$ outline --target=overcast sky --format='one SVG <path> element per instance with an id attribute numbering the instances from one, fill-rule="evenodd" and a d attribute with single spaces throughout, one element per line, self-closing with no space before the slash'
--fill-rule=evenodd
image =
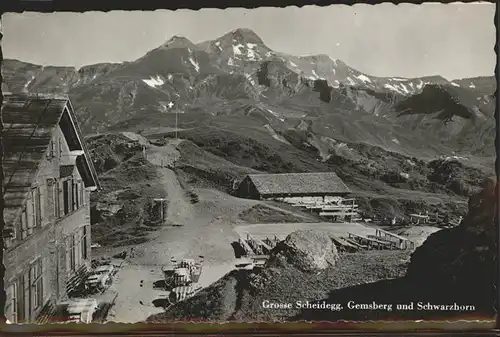
<path id="1" fill-rule="evenodd" d="M 138 11 L 93 12 L 81 13 L 9 13 L 2 15 L 3 36 L 2 47 L 5 58 L 14 58 L 38 64 L 81 67 L 92 63 L 130 61 L 138 58 L 176 34 L 185 36 L 195 43 L 219 37 L 236 28 L 249 28 L 255 31 L 271 49 L 295 55 L 327 54 L 334 58 L 339 58 L 351 66 L 370 75 L 413 77 L 439 74 L 449 79 L 493 75 L 496 61 L 495 45 L 494 3 L 454 4 L 436 4 L 418 5 L 406 4 L 396 5 L 392 4 L 318 7 L 314 6 L 281 8 L 235 9 L 220 10 L 216 9 L 142 12 Z"/>

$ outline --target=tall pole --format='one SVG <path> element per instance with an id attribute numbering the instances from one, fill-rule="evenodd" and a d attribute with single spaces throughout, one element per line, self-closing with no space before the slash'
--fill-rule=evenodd
<path id="1" fill-rule="evenodd" d="M 178 138 L 178 111 L 176 108 L 175 117 L 175 137 L 177 141 Z"/>

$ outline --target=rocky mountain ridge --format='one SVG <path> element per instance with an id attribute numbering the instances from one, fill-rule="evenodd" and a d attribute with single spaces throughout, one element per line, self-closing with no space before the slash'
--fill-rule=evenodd
<path id="1" fill-rule="evenodd" d="M 197 44 L 177 35 L 133 62 L 94 64 L 77 69 L 72 67 L 45 67 L 14 60 L 4 60 L 2 67 L 4 79 L 2 90 L 17 92 L 23 91 L 68 93 L 72 98 L 84 130 L 88 134 L 112 130 L 136 132 L 154 128 L 157 134 L 177 128 L 191 128 L 204 125 L 208 120 L 231 130 L 236 121 L 280 134 L 289 130 L 299 130 L 306 124 L 318 148 L 329 148 L 329 140 L 366 143 L 418 157 L 434 157 L 438 155 L 452 155 L 456 152 L 489 157 L 494 155 L 494 103 L 495 79 L 485 77 L 449 81 L 439 76 L 408 79 L 397 77 L 380 78 L 361 73 L 343 62 L 326 55 L 294 56 L 271 50 L 258 35 L 248 29 L 237 29 L 213 40 Z"/>

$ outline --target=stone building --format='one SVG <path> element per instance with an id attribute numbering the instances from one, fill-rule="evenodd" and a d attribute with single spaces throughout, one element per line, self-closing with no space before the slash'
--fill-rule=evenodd
<path id="1" fill-rule="evenodd" d="M 2 140 L 4 147 L 4 208 L 5 228 L 4 233 L 5 249 L 4 253 L 6 302 L 5 307 L 7 319 L 12 323 L 27 322 L 39 322 L 43 315 L 50 315 L 57 304 L 66 299 L 77 286 L 90 266 L 91 259 L 90 204 L 90 192 L 99 188 L 97 176 L 77 122 L 69 97 L 16 94 L 9 94 L 4 97 L 2 108 L 4 128 Z"/>

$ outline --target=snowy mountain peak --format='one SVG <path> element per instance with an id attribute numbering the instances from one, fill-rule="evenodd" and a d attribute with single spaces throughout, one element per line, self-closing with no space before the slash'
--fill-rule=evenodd
<path id="1" fill-rule="evenodd" d="M 263 40 L 252 30 L 247 28 L 237 28 L 239 29 L 234 30 L 223 36 L 223 38 L 225 37 L 229 37 L 238 42 L 243 43 L 248 43 L 263 44 Z"/>
<path id="2" fill-rule="evenodd" d="M 195 44 L 185 37 L 180 35 L 174 35 L 161 46 L 161 48 L 167 49 L 174 48 L 196 48 Z"/>

